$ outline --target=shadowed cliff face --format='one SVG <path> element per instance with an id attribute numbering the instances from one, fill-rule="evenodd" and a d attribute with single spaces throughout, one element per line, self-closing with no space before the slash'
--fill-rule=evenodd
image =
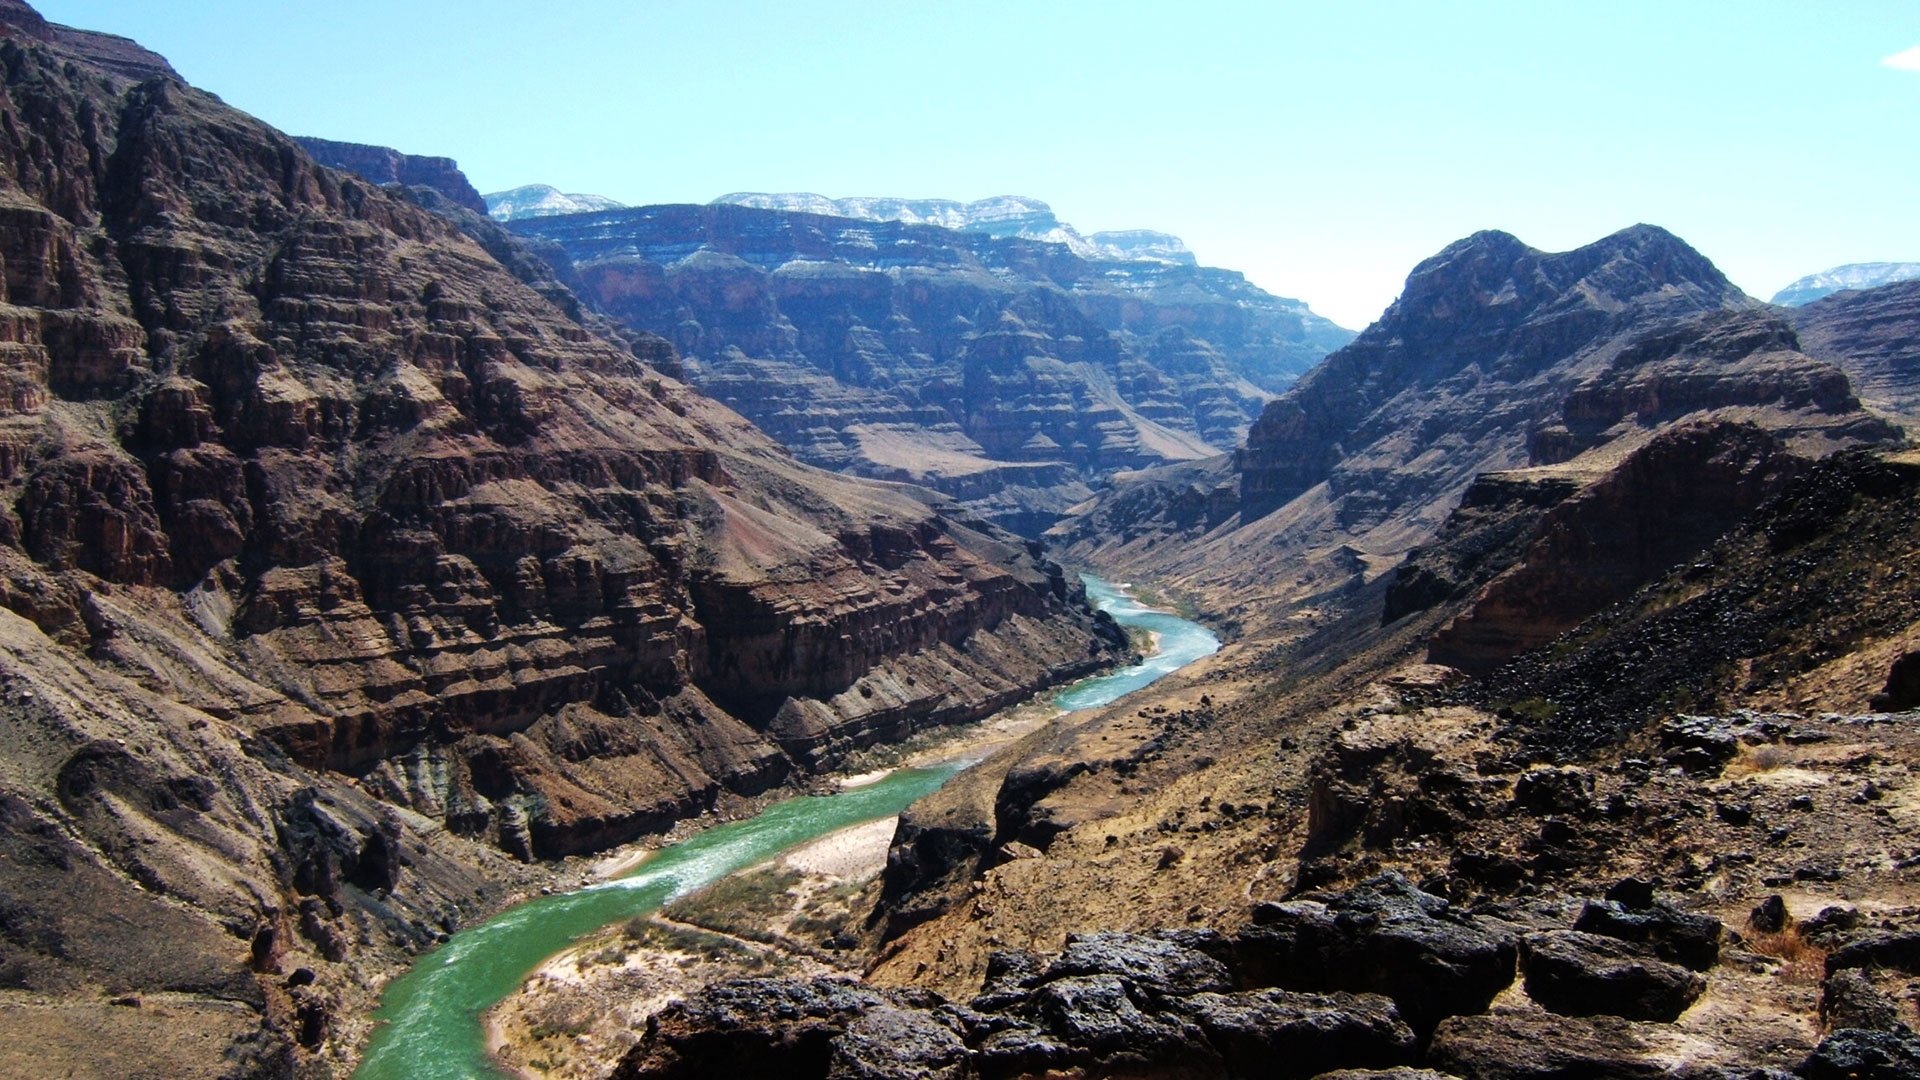
<path id="1" fill-rule="evenodd" d="M 1505 233 L 1480 232 L 1415 267 L 1402 295 L 1374 326 L 1264 411 L 1241 452 L 1243 518 L 1260 517 L 1325 480 L 1337 490 L 1382 494 L 1381 486 L 1400 488 L 1415 468 L 1431 474 L 1431 463 L 1412 464 L 1439 443 L 1483 445 L 1545 417 L 1525 414 L 1550 407 L 1572 376 L 1568 362 L 1595 345 L 1636 325 L 1752 304 L 1702 256 L 1665 231 L 1642 225 L 1569 253 L 1536 252 Z M 1476 461 L 1450 454 L 1454 481 L 1470 476 Z M 1355 517 L 1372 509 L 1355 506 Z"/>
<path id="2" fill-rule="evenodd" d="M 622 323 L 670 338 L 687 358 L 694 383 L 748 416 L 807 461 L 864 475 L 921 482 L 953 494 L 998 521 L 1036 532 L 1089 493 L 1087 486 L 1115 470 L 1203 457 L 1235 443 L 1265 400 L 1348 335 L 1295 302 L 1270 296 L 1231 272 L 1170 262 L 1090 262 L 1064 246 L 892 221 L 867 221 L 724 204 L 652 207 L 512 222 L 513 231 L 563 247 L 591 302 Z"/>
<path id="3" fill-rule="evenodd" d="M 521 859 L 597 850 L 927 726 L 972 718 L 1104 662 L 1119 645 L 1039 550 L 918 491 L 841 477 L 802 465 L 739 417 L 665 375 L 671 351 L 642 340 L 634 351 L 591 333 L 565 287 L 500 230 L 316 165 L 291 139 L 169 78 L 136 82 L 15 40 L 0 43 L 0 801 L 10 853 L 0 883 L 9 962 L 0 985 L 106 1001 L 101 991 L 183 992 L 180 1055 L 110 1008 L 10 1029 L 7 1044 L 56 1054 L 76 1029 L 141 1056 L 129 1073 L 192 1075 L 229 1044 L 254 1073 L 291 1070 L 295 1045 L 323 1049 L 381 971 L 498 900 Z"/>
<path id="4" fill-rule="evenodd" d="M 1818 455 L 1840 446 L 1896 440 L 1897 428 L 1862 409 L 1842 369 L 1804 353 L 1795 332 L 1778 313 L 1743 296 L 1701 255 L 1661 228 L 1636 226 L 1572 252 L 1539 253 L 1504 233 L 1477 233 L 1415 268 L 1401 297 L 1378 322 L 1267 406 L 1227 468 L 1150 471 L 1123 479 L 1052 534 L 1068 554 L 1120 572 L 1158 575 L 1181 587 L 1231 598 L 1236 618 L 1273 621 L 1327 593 L 1373 582 L 1416 546 L 1434 535 L 1478 475 L 1530 466 L 1563 466 L 1560 480 L 1580 487 L 1675 423 L 1712 420 L 1752 424 L 1779 435 L 1797 455 Z M 1237 515 L 1220 513 L 1235 486 Z"/>
<path id="5" fill-rule="evenodd" d="M 1844 369 L 1865 402 L 1911 427 L 1920 417 L 1920 281 L 1906 281 L 1874 289 L 1838 293 L 1787 313 L 1807 351 Z"/>

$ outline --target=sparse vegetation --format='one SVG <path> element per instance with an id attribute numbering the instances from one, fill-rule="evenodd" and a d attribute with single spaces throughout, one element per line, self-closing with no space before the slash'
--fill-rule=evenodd
<path id="1" fill-rule="evenodd" d="M 790 916 L 797 898 L 794 892 L 804 876 L 797 871 L 780 866 L 773 866 L 729 876 L 705 889 L 669 904 L 663 913 L 676 921 L 723 931 L 753 941 L 772 943 L 777 940 L 776 927 Z"/>
<path id="2" fill-rule="evenodd" d="M 1778 974 L 1781 979 L 1795 985 L 1818 986 L 1824 977 L 1827 951 L 1806 939 L 1796 925 L 1790 925 L 1776 933 L 1753 933 L 1748 942 L 1751 952 L 1778 960 L 1781 965 Z"/>

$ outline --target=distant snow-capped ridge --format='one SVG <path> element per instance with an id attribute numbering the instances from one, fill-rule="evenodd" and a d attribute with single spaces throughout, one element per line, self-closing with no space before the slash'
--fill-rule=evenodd
<path id="1" fill-rule="evenodd" d="M 561 192 L 550 185 L 533 184 L 483 195 L 490 217 L 503 222 L 526 218 L 593 212 L 625 208 L 626 204 L 599 195 Z"/>
<path id="2" fill-rule="evenodd" d="M 1909 280 L 1920 279 L 1920 262 L 1873 262 L 1844 265 L 1798 279 L 1784 288 L 1771 299 L 1774 304 L 1789 306 L 1802 306 L 1838 291 L 1867 289 Z"/>
<path id="3" fill-rule="evenodd" d="M 1095 261 L 1148 262 L 1197 266 L 1195 257 L 1180 238 L 1151 230 L 1130 230 L 1083 235 L 1057 218 L 1048 203 L 1024 196 L 1000 196 L 964 203 L 955 200 L 882 197 L 831 198 L 811 193 L 740 193 L 723 194 L 712 202 L 761 209 L 835 216 L 870 221 L 894 221 L 937 226 L 953 230 L 1063 244 L 1080 257 Z"/>

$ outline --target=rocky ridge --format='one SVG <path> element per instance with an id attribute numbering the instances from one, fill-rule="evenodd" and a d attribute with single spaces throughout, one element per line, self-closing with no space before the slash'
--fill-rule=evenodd
<path id="1" fill-rule="evenodd" d="M 564 193 L 548 185 L 534 184 L 486 194 L 484 211 L 496 221 L 507 222 L 522 218 L 591 212 L 625 208 L 625 204 L 603 196 L 577 193 Z"/>
<path id="2" fill-rule="evenodd" d="M 1062 244 L 1076 255 L 1094 262 L 1144 261 L 1196 266 L 1197 260 L 1179 237 L 1151 230 L 1127 230 L 1095 233 L 1088 237 L 1057 218 L 1049 204 L 1024 196 L 1002 196 L 962 203 L 954 200 L 871 197 L 829 198 L 809 193 L 732 193 L 718 197 L 713 202 L 773 210 L 874 221 L 894 221 L 937 226 L 954 230 Z"/>
<path id="3" fill-rule="evenodd" d="M 1840 293 L 1797 308 L 1789 316 L 1807 351 L 1843 368 L 1865 403 L 1912 428 L 1920 419 L 1920 282 L 1910 281 L 1857 292 Z"/>
<path id="4" fill-rule="evenodd" d="M 169 77 L 133 79 L 19 38 L 0 43 L 0 248 L 4 248 L 0 422 L 0 813 L 5 815 L 3 1015 L 7 1072 L 72 1066 L 104 1075 L 294 1075 L 348 1050 L 373 986 L 400 962 L 535 879 L 515 861 L 597 850 L 762 791 L 865 745 L 974 716 L 1107 661 L 1121 645 L 1037 550 L 925 492 L 840 477 L 801 465 L 739 417 L 674 380 L 670 347 L 600 338 L 560 279 L 497 227 L 423 189 L 383 189 L 316 164 L 294 140 Z"/>
<path id="5" fill-rule="evenodd" d="M 1556 467 L 1563 476 L 1593 479 L 1665 427 L 1683 421 L 1749 422 L 1778 433 L 1803 457 L 1851 444 L 1899 441 L 1897 428 L 1864 410 L 1840 367 L 1808 355 L 1785 319 L 1741 294 L 1706 259 L 1663 229 L 1637 226 L 1572 252 L 1543 254 L 1502 233 L 1481 233 L 1457 243 L 1415 269 L 1402 296 L 1377 323 L 1265 408 L 1230 464 L 1128 476 L 1053 532 L 1069 557 L 1159 578 L 1176 587 L 1233 594 L 1232 617 L 1271 618 L 1326 590 L 1372 582 L 1437 530 L 1478 476 L 1524 467 Z"/>
<path id="6" fill-rule="evenodd" d="M 485 214 L 489 207 L 451 158 L 405 154 L 390 148 L 310 137 L 298 137 L 294 140 L 319 164 L 357 174 L 379 185 L 421 186 L 431 188 L 463 208 Z"/>
<path id="7" fill-rule="evenodd" d="M 1215 657 L 1072 729 L 1037 735 L 902 816 L 874 923 L 873 982 L 971 1001 L 1006 948 L 1050 953 L 1097 931 L 1244 941 L 1284 907 L 1351 905 L 1390 872 L 1514 944 L 1517 964 L 1486 1000 L 1445 992 L 1463 1014 L 1438 1020 L 1407 1066 L 1454 1077 L 1907 1075 L 1916 1068 L 1911 962 L 1901 950 L 1920 907 L 1909 821 L 1920 750 L 1907 709 L 1920 704 L 1919 615 L 1908 597 L 1912 452 L 1880 448 L 1818 459 L 1831 446 L 1892 439 L 1775 316 L 1734 299 L 1724 310 L 1595 330 L 1603 344 L 1501 436 L 1531 465 L 1469 478 L 1464 499 L 1398 567 L 1357 548 L 1329 553 L 1343 577 L 1302 582 L 1278 613 L 1243 617 L 1240 636 Z M 1143 476 L 1195 526 L 1222 510 L 1231 462 Z M 1291 501 L 1273 514 L 1300 532 L 1241 533 L 1243 558 L 1317 526 Z M 1202 581 L 1188 595 L 1233 618 L 1250 608 L 1232 588 Z M 1458 963 L 1400 961 L 1397 996 Z M 1321 980 L 1367 970 L 1316 954 L 1304 970 Z M 1492 340 L 1567 339 L 1521 325 Z M 1174 1065 L 1137 1066 L 1140 1075 L 1182 1075 Z M 1371 916 L 1333 923 L 1357 929 L 1381 924 Z M 1467 307 L 1468 335 L 1486 330 Z M 1208 1061 L 1196 1043 L 1181 1062 Z"/>
<path id="8" fill-rule="evenodd" d="M 1158 262 L 1090 262 L 1060 245 L 893 221 L 870 221 L 720 204 L 646 208 L 518 221 L 515 233 L 562 247 L 588 301 L 617 321 L 673 340 L 695 384 L 740 411 L 809 462 L 856 473 L 929 485 L 1020 531 L 1038 532 L 1114 470 L 1208 456 L 1236 441 L 1262 402 L 1346 335 L 1296 302 L 1268 296 L 1231 271 Z"/>

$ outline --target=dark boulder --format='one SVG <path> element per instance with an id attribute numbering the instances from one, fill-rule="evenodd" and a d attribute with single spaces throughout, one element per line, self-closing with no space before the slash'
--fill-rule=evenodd
<path id="1" fill-rule="evenodd" d="M 741 979 L 712 985 L 650 1017 L 641 1039 L 612 1074 L 614 1079 L 733 1080 L 751 1076 L 824 1077 L 835 1058 L 834 1040 L 867 1013 L 891 1004 L 881 992 L 852 982 L 832 980 Z"/>
<path id="2" fill-rule="evenodd" d="M 1879 989 L 1860 968 L 1844 968 L 1825 977 L 1819 1009 L 1823 1027 L 1834 1030 L 1849 1029 L 1891 1031 L 1901 1027 L 1901 1009 L 1895 1001 Z"/>
<path id="3" fill-rule="evenodd" d="M 1704 991 L 1705 979 L 1684 967 L 1657 959 L 1646 948 L 1609 937 L 1575 931 L 1552 931 L 1527 936 L 1522 943 L 1521 956 L 1527 994 L 1549 1010 L 1570 1015 L 1606 1014 L 1641 1020 L 1673 1021 Z"/>
<path id="4" fill-rule="evenodd" d="M 1375 994 L 1311 994 L 1269 989 L 1238 994 L 1200 993 L 1182 1000 L 1177 1008 L 1200 1024 L 1221 1056 L 1230 1076 L 1307 1078 L 1326 1069 L 1342 1065 L 1391 1066 L 1412 1063 L 1418 1046 L 1413 1031 L 1401 1022 L 1391 999 Z"/>
<path id="5" fill-rule="evenodd" d="M 923 1010 L 882 1007 L 865 1013 L 850 1023 L 839 1037 L 833 1040 L 827 1080 L 962 1080 L 970 1075 L 969 1050 L 952 1026 L 941 1022 L 937 1015 Z"/>
<path id="6" fill-rule="evenodd" d="M 1541 1013 L 1501 1013 L 1451 1018 L 1439 1024 L 1424 1060 L 1428 1066 L 1475 1080 L 1669 1080 L 1672 1075 L 1666 1063 L 1652 1058 L 1632 1023 L 1615 1017 L 1573 1018 Z"/>
<path id="7" fill-rule="evenodd" d="M 1061 955 L 1045 968 L 1043 982 L 1083 975 L 1111 975 L 1121 977 L 1137 989 L 1156 996 L 1232 991 L 1233 985 L 1226 965 L 1213 957 L 1157 937 L 1118 933 L 1096 933 L 1084 935 L 1069 935 Z"/>
<path id="8" fill-rule="evenodd" d="M 1574 925 L 1574 930 L 1601 935 L 1648 946 L 1659 959 L 1681 964 L 1696 971 L 1705 971 L 1718 962 L 1723 925 L 1717 918 L 1683 912 L 1668 905 L 1655 903 L 1636 909 L 1612 902 L 1586 903 Z"/>
<path id="9" fill-rule="evenodd" d="M 1457 912 L 1444 899 L 1421 891 L 1399 874 L 1383 874 L 1323 902 L 1301 901 L 1257 905 L 1253 922 L 1236 940 L 1239 973 L 1243 985 L 1381 993 L 1393 998 L 1404 1019 L 1418 1031 L 1429 1031 L 1442 1017 L 1481 1011 L 1514 979 L 1516 944 L 1513 934 L 1500 925 Z"/>
<path id="10" fill-rule="evenodd" d="M 1126 979 L 1110 975 L 1069 976 L 1037 987 L 1023 1011 L 1056 1039 L 1082 1051 L 1081 1059 L 1103 1071 L 1153 1068 L 1176 1065 L 1195 1067 L 1216 1061 L 1218 1057 L 1197 1025 L 1178 1014 L 1146 1011 L 1132 996 Z"/>
<path id="11" fill-rule="evenodd" d="M 1908 1031 L 1893 1032 L 1846 1029 L 1833 1032 L 1819 1044 L 1796 1071 L 1805 1080 L 1909 1080 L 1920 1075 L 1920 1037 Z"/>
<path id="12" fill-rule="evenodd" d="M 1748 915 L 1748 924 L 1753 930 L 1763 933 L 1779 933 L 1785 928 L 1789 914 L 1784 898 L 1777 894 L 1773 894 L 1754 907 Z"/>

